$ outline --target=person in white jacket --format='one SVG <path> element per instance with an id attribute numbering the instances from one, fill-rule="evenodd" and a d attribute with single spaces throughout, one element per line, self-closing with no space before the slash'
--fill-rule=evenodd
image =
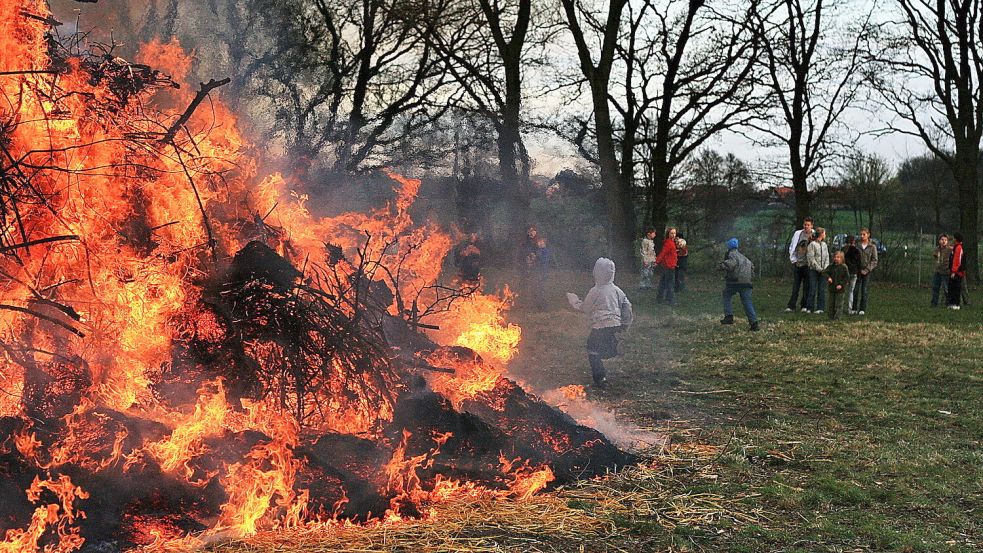
<path id="1" fill-rule="evenodd" d="M 641 241 L 640 249 L 641 265 L 641 276 L 639 286 L 640 289 L 652 289 L 652 278 L 656 261 L 657 254 L 655 247 L 654 240 L 656 233 L 654 229 L 649 229 Z"/>
<path id="2" fill-rule="evenodd" d="M 589 314 L 591 331 L 587 341 L 588 359 L 595 385 L 603 387 L 606 382 L 606 372 L 602 360 L 618 356 L 617 343 L 617 332 L 628 327 L 633 321 L 632 306 L 625 293 L 614 283 L 615 271 L 615 262 L 606 258 L 598 258 L 593 269 L 594 285 L 582 301 L 576 294 L 567 293 L 568 300 L 573 308 Z"/>
<path id="3" fill-rule="evenodd" d="M 830 254 L 825 240 L 826 232 L 824 228 L 818 227 L 815 232 L 814 239 L 808 244 L 806 258 L 809 271 L 809 295 L 807 305 L 808 310 L 817 314 L 823 313 L 826 307 L 826 289 L 823 273 L 829 266 L 831 262 Z"/>
<path id="4" fill-rule="evenodd" d="M 809 295 L 808 267 L 804 259 L 800 259 L 800 244 L 807 243 L 813 234 L 813 221 L 812 217 L 805 217 L 803 224 L 803 228 L 796 231 L 793 235 L 788 248 L 789 258 L 793 271 L 793 282 L 792 293 L 785 311 L 790 312 L 795 310 L 800 288 L 802 292 L 800 306 L 803 312 L 808 311 L 806 299 Z"/>

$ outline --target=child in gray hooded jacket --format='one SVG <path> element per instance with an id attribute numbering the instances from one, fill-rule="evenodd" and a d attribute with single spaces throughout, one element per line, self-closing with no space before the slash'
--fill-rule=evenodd
<path id="1" fill-rule="evenodd" d="M 615 262 L 606 258 L 600 258 L 595 262 L 593 273 L 595 284 L 582 301 L 576 294 L 568 293 L 567 298 L 573 308 L 590 314 L 591 332 L 587 341 L 588 358 L 594 383 L 602 387 L 606 381 L 606 372 L 602 360 L 612 358 L 618 355 L 617 346 L 617 333 L 630 325 L 633 320 L 632 306 L 625 293 L 614 283 L 615 271 Z"/>
<path id="2" fill-rule="evenodd" d="M 759 331 L 759 324 L 752 300 L 752 296 L 754 269 L 753 263 L 738 250 L 739 242 L 737 238 L 733 237 L 726 242 L 727 251 L 718 268 L 724 273 L 725 285 L 722 295 L 722 302 L 725 316 L 720 322 L 727 325 L 734 324 L 734 316 L 732 304 L 732 298 L 735 294 L 739 295 L 741 300 L 752 331 Z"/>

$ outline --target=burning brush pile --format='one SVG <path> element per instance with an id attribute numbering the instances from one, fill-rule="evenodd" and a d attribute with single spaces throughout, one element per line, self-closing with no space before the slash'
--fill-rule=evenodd
<path id="1" fill-rule="evenodd" d="M 139 547 L 183 547 L 328 520 L 372 521 L 429 516 L 433 504 L 463 497 L 526 498 L 545 487 L 597 474 L 633 461 L 598 432 L 578 424 L 503 376 L 502 368 L 516 350 L 520 329 L 503 321 L 509 300 L 441 282 L 439 271 L 452 239 L 433 224 L 417 225 L 408 215 L 420 182 L 393 175 L 395 198 L 375 211 L 321 218 L 305 206 L 306 198 L 279 174 L 261 178 L 228 108 L 207 93 L 223 83 L 211 82 L 194 91 L 183 84 L 190 62 L 177 44 L 147 44 L 134 64 L 92 47 L 87 50 L 50 38 L 52 20 L 44 1 L 0 0 L 0 305 L 0 551 L 118 550 Z"/>

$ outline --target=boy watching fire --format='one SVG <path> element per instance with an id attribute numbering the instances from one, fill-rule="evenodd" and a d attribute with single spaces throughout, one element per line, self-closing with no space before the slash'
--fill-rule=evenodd
<path id="1" fill-rule="evenodd" d="M 588 360 L 590 365 L 594 384 L 602 388 L 606 383 L 606 372 L 602 360 L 616 357 L 618 353 L 617 333 L 629 326 L 633 320 L 632 306 L 625 293 L 614 283 L 615 271 L 615 262 L 606 258 L 600 258 L 595 262 L 593 273 L 595 284 L 583 300 L 573 293 L 567 293 L 568 302 L 575 309 L 590 314 L 591 331 L 587 341 Z"/>
<path id="2" fill-rule="evenodd" d="M 851 275 L 846 263 L 845 255 L 843 251 L 838 251 L 834 254 L 833 263 L 824 272 L 827 276 L 829 304 L 828 305 L 828 315 L 830 320 L 834 320 L 838 318 L 838 314 L 843 312 L 845 305 L 845 296 L 851 280 Z"/>

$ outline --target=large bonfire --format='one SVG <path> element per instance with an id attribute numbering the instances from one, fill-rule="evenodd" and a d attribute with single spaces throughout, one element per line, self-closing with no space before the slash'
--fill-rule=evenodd
<path id="1" fill-rule="evenodd" d="M 63 48 L 49 33 L 53 20 L 43 0 L 0 0 L 0 398 L 0 551 L 72 551 L 85 548 L 186 547 L 291 526 L 339 521 L 368 522 L 427 516 L 429 504 L 464 495 L 523 499 L 552 484 L 599 473 L 631 460 L 597 432 L 577 424 L 503 376 L 503 368 L 518 347 L 519 328 L 504 321 L 508 300 L 440 280 L 440 268 L 452 238 L 433 224 L 414 224 L 408 213 L 421 182 L 393 175 L 394 199 L 371 212 L 320 218 L 305 206 L 304 186 L 275 175 L 260 177 L 230 110 L 206 92 L 222 82 L 193 89 L 184 84 L 190 61 L 177 44 L 146 44 L 136 62 Z"/>

